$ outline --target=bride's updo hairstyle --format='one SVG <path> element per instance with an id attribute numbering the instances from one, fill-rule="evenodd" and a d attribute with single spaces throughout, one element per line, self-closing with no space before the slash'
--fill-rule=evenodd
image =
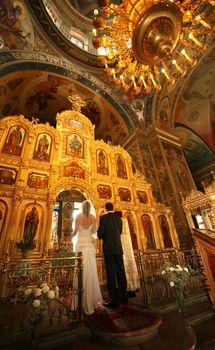
<path id="1" fill-rule="evenodd" d="M 86 200 L 86 202 L 85 200 L 82 204 L 82 208 L 83 214 L 87 216 L 88 217 L 90 213 L 91 209 L 91 205 L 89 201 Z"/>

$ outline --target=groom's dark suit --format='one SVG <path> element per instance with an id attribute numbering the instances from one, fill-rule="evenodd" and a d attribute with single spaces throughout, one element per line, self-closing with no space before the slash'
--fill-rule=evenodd
<path id="1" fill-rule="evenodd" d="M 98 230 L 98 238 L 103 240 L 103 251 L 105 263 L 107 278 L 107 284 L 108 288 L 109 296 L 112 301 L 113 306 L 118 306 L 119 301 L 127 304 L 127 284 L 124 266 L 123 259 L 123 251 L 121 241 L 122 225 L 122 221 L 120 217 L 113 212 L 108 212 L 108 213 L 100 217 L 100 220 Z"/>

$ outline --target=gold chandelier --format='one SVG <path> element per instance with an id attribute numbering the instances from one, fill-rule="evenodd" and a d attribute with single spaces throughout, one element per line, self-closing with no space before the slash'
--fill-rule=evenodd
<path id="1" fill-rule="evenodd" d="M 98 4 L 100 11 L 94 9 L 93 23 L 94 27 L 93 32 L 93 45 L 98 51 L 98 61 L 100 65 L 105 67 L 105 72 L 111 79 L 115 86 L 121 86 L 125 92 L 133 88 L 135 93 L 155 91 L 160 89 L 163 81 L 167 79 L 169 83 L 174 84 L 180 77 L 184 76 L 191 67 L 196 64 L 197 59 L 204 50 L 212 32 L 212 26 L 209 22 L 213 14 L 213 8 L 215 1 L 211 0 L 206 1 L 198 0 L 162 0 L 127 0 L 121 1 L 119 5 L 113 4 L 108 0 L 98 0 Z"/>

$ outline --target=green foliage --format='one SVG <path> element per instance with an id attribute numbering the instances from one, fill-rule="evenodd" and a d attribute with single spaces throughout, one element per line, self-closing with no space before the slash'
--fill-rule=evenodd
<path id="1" fill-rule="evenodd" d="M 16 243 L 16 247 L 21 251 L 24 256 L 26 255 L 29 250 L 32 250 L 36 248 L 36 241 L 34 239 L 30 238 L 29 239 L 25 239 L 21 240 Z"/>
<path id="2" fill-rule="evenodd" d="M 190 267 L 183 267 L 179 265 L 174 265 L 169 262 L 167 262 L 162 266 L 161 271 L 161 273 L 164 278 L 165 279 L 166 279 L 170 286 L 171 287 L 180 287 L 182 288 L 187 282 L 190 276 L 191 272 L 191 271 Z"/>

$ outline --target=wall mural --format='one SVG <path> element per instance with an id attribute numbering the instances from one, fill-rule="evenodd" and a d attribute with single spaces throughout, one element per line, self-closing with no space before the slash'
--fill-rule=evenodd
<path id="1" fill-rule="evenodd" d="M 5 202 L 1 200 L 0 201 L 0 239 L 3 231 L 3 229 L 5 220 L 7 211 L 7 207 Z"/>
<path id="2" fill-rule="evenodd" d="M 23 1 L 11 0 L 0 0 L 0 35 L 1 43 L 2 47 L 9 49 L 30 50 L 34 47 L 34 35 L 33 28 L 25 7 Z"/>
<path id="3" fill-rule="evenodd" d="M 203 168 L 206 163 L 203 159 L 203 153 L 207 157 L 209 162 L 211 156 L 210 149 L 215 153 L 215 97 L 214 93 L 215 85 L 215 78 L 214 74 L 215 66 L 215 49 L 213 48 L 196 68 L 186 84 L 182 94 L 178 101 L 175 112 L 174 119 L 177 130 L 184 137 L 183 149 L 190 168 L 195 171 L 198 169 Z M 195 147 L 198 151 L 195 156 Z M 192 134 L 188 129 L 193 130 Z M 182 127 L 187 128 L 182 130 Z M 206 145 L 210 146 L 208 149 Z"/>
<path id="4" fill-rule="evenodd" d="M 163 145 L 168 162 L 171 169 L 172 175 L 174 178 L 175 184 L 177 187 L 178 192 L 181 192 L 188 195 L 194 187 L 194 184 L 192 180 L 192 177 L 189 171 L 182 152 L 179 148 L 172 146 L 171 144 L 163 143 Z"/>
<path id="5" fill-rule="evenodd" d="M 53 127 L 56 124 L 55 117 L 58 112 L 71 109 L 71 105 L 67 98 L 72 92 L 71 77 L 62 77 L 56 74 L 38 70 L 25 70 L 15 73 L 11 73 L 7 76 L 0 78 L 0 116 L 17 115 L 22 114 L 31 120 L 33 116 L 39 119 L 43 123 L 49 122 Z M 85 88 L 83 85 L 77 84 L 76 89 L 80 95 L 87 103 L 86 107 L 81 110 L 91 121 L 95 126 L 95 135 L 96 139 L 105 139 L 107 136 L 113 144 L 121 144 L 126 138 L 128 134 L 128 128 L 122 118 L 123 113 L 120 109 L 116 111 L 104 98 L 98 98 L 98 94 Z"/>
<path id="6" fill-rule="evenodd" d="M 200 168 L 206 166 L 214 161 L 215 161 L 215 155 L 214 153 L 200 137 L 194 133 L 189 129 L 185 127 L 179 126 L 177 126 L 175 130 L 175 134 L 179 137 L 180 142 L 182 145 L 184 154 L 187 161 L 191 170 L 191 171 L 195 171 Z M 198 157 L 195 156 L 198 154 Z"/>
<path id="7" fill-rule="evenodd" d="M 170 102 L 168 97 L 166 96 L 164 97 L 163 97 L 160 104 L 159 115 L 159 127 L 166 129 L 169 129 L 170 113 Z"/>
<path id="8" fill-rule="evenodd" d="M 82 113 L 94 124 L 96 129 L 98 128 L 101 122 L 101 117 L 102 113 L 100 108 L 97 103 L 92 99 L 94 98 L 84 98 L 84 100 L 86 103 L 86 105 L 85 106 L 81 108 L 81 113 Z"/>
<path id="9" fill-rule="evenodd" d="M 144 129 L 145 127 L 145 118 L 144 114 L 145 104 L 143 99 L 136 99 L 131 103 L 131 107 L 135 113 L 137 117 L 141 128 Z"/>

